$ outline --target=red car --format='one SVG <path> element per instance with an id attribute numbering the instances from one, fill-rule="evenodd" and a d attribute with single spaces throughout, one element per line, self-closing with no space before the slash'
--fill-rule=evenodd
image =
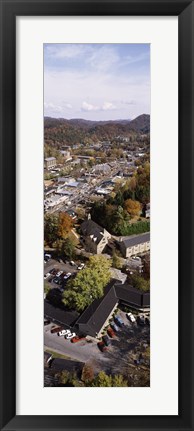
<path id="1" fill-rule="evenodd" d="M 85 340 L 85 337 L 81 337 L 77 336 L 75 338 L 74 336 L 71 340 L 72 343 L 76 343 L 82 340 Z"/>
<path id="2" fill-rule="evenodd" d="M 111 327 L 110 326 L 107 330 L 107 333 L 109 336 L 111 338 L 115 337 L 115 333 Z"/>
<path id="3" fill-rule="evenodd" d="M 103 352 L 107 350 L 107 348 L 104 343 L 105 342 L 101 341 L 97 343 L 98 347 L 101 352 Z"/>
<path id="4" fill-rule="evenodd" d="M 51 333 L 54 333 L 59 332 L 64 328 L 57 326 L 55 326 L 51 328 Z"/>

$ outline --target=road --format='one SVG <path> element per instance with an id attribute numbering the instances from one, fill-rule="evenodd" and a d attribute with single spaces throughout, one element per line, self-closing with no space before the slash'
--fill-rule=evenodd
<path id="1" fill-rule="evenodd" d="M 91 359 L 96 359 L 103 360 L 104 357 L 97 347 L 97 342 L 93 341 L 92 343 L 89 343 L 85 340 L 81 341 L 78 343 L 71 343 L 70 340 L 65 340 L 64 337 L 60 337 L 56 334 L 51 334 L 50 330 L 50 326 L 45 330 L 44 337 L 44 342 L 45 348 L 56 350 L 57 352 L 68 356 L 79 361 L 85 362 Z"/>

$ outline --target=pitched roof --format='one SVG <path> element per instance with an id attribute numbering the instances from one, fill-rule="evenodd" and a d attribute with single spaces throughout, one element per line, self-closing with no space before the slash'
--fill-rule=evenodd
<path id="1" fill-rule="evenodd" d="M 77 320 L 76 324 L 84 324 L 88 325 L 91 329 L 92 333 L 95 335 L 96 332 L 99 332 L 107 318 L 118 301 L 118 300 L 115 294 L 114 287 L 116 280 L 112 279 L 110 283 L 105 287 L 104 296 L 98 299 L 96 299 L 91 303 Z"/>
<path id="2" fill-rule="evenodd" d="M 106 286 L 104 292 L 104 296 L 99 299 L 94 300 L 92 304 L 90 304 L 78 319 L 75 324 L 81 325 L 79 329 L 84 331 L 83 325 L 85 327 L 87 332 L 91 335 L 95 336 L 100 330 L 104 324 L 113 309 L 119 300 L 135 306 L 140 308 L 144 306 L 149 306 L 150 302 L 150 293 L 148 292 L 145 293 L 127 284 L 118 283 L 118 280 L 112 279 L 110 283 Z"/>
<path id="3" fill-rule="evenodd" d="M 54 157 L 49 157 L 44 159 L 46 160 L 44 161 L 55 161 L 57 159 Z"/>
<path id="4" fill-rule="evenodd" d="M 101 241 L 104 235 L 104 228 L 100 226 L 92 220 L 90 218 L 89 220 L 85 220 L 81 225 L 81 230 L 84 236 L 90 236 L 91 240 L 92 240 L 97 244 Z"/>
<path id="5" fill-rule="evenodd" d="M 122 238 L 122 244 L 123 242 L 126 248 L 130 247 L 150 241 L 150 232 L 142 234 L 131 236 L 127 238 Z"/>

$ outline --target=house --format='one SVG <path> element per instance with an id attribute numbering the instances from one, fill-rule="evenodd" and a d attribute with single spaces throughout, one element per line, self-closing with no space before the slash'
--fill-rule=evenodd
<path id="1" fill-rule="evenodd" d="M 83 240 L 85 247 L 86 251 L 91 252 L 95 254 L 101 254 L 105 248 L 108 243 L 108 242 L 111 237 L 110 233 L 89 218 L 89 219 L 85 220 L 81 225 L 81 232 L 83 236 Z"/>
<path id="2" fill-rule="evenodd" d="M 138 235 L 134 235 L 127 237 L 121 237 L 118 243 L 118 244 L 123 255 L 126 258 L 145 252 L 146 252 L 150 250 L 150 232 Z"/>
<path id="3" fill-rule="evenodd" d="M 47 169 L 51 169 L 56 166 L 56 158 L 54 157 L 49 157 L 45 159 L 45 168 Z"/>
<path id="4" fill-rule="evenodd" d="M 112 279 L 109 284 L 105 288 L 103 297 L 94 300 L 86 309 L 76 321 L 75 326 L 80 333 L 88 335 L 95 337 L 99 337 L 111 318 L 117 305 L 120 303 L 130 306 L 132 308 L 142 311 L 148 311 L 150 306 L 150 292 L 143 292 L 131 286 L 126 283 L 122 284 L 115 279 Z"/>

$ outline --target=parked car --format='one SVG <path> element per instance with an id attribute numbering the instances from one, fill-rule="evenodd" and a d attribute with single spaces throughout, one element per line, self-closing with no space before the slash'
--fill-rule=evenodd
<path id="1" fill-rule="evenodd" d="M 58 336 L 64 336 L 72 332 L 68 329 L 64 329 L 58 332 Z"/>
<path id="2" fill-rule="evenodd" d="M 51 259 L 51 255 L 49 254 L 44 254 L 44 261 L 47 262 Z"/>
<path id="3" fill-rule="evenodd" d="M 120 316 L 116 315 L 114 318 L 115 321 L 118 326 L 120 327 L 124 326 L 124 323 Z"/>
<path id="4" fill-rule="evenodd" d="M 71 332 L 66 335 L 65 334 L 65 338 L 68 339 L 66 340 L 74 338 L 76 335 L 74 332 L 72 334 Z"/>
<path id="5" fill-rule="evenodd" d="M 66 280 L 70 278 L 71 277 L 71 273 L 70 272 L 66 274 L 65 274 L 63 278 L 65 279 L 63 280 Z"/>
<path id="6" fill-rule="evenodd" d="M 64 271 L 59 271 L 58 273 L 57 271 L 56 277 L 60 277 L 63 272 Z"/>
<path id="7" fill-rule="evenodd" d="M 71 261 L 69 262 L 71 266 L 75 266 L 76 265 L 74 261 Z"/>
<path id="8" fill-rule="evenodd" d="M 56 276 L 53 278 L 53 282 L 56 284 L 60 284 L 60 278 Z"/>
<path id="9" fill-rule="evenodd" d="M 110 338 L 113 338 L 115 335 L 115 333 L 111 327 L 110 326 L 107 330 L 107 332 Z"/>
<path id="10" fill-rule="evenodd" d="M 45 326 L 51 323 L 52 322 L 48 319 L 46 319 L 45 318 L 44 323 Z"/>
<path id="11" fill-rule="evenodd" d="M 82 270 L 85 266 L 85 265 L 86 264 L 83 263 L 79 264 L 77 268 L 78 270 Z"/>
<path id="12" fill-rule="evenodd" d="M 45 274 L 44 277 L 45 280 L 49 278 L 51 276 L 50 272 L 49 272 Z"/>
<path id="13" fill-rule="evenodd" d="M 108 336 L 107 335 L 103 335 L 105 336 L 102 336 L 102 340 L 106 346 L 109 346 L 110 344 L 110 340 Z"/>
<path id="14" fill-rule="evenodd" d="M 138 315 L 137 317 L 137 321 L 138 325 L 143 326 L 145 325 L 145 319 L 144 315 Z"/>
<path id="15" fill-rule="evenodd" d="M 76 343 L 82 340 L 85 340 L 85 337 L 82 337 L 76 336 L 72 338 L 71 337 L 71 342 L 74 343 Z"/>
<path id="16" fill-rule="evenodd" d="M 137 322 L 136 321 L 136 319 L 134 315 L 130 312 L 126 314 L 127 318 L 133 323 Z"/>
<path id="17" fill-rule="evenodd" d="M 103 352 L 107 350 L 107 348 L 104 343 L 105 342 L 101 341 L 97 343 L 98 347 L 101 352 Z"/>
<path id="18" fill-rule="evenodd" d="M 60 332 L 63 328 L 59 326 L 53 326 L 51 329 L 51 333 L 55 333 Z"/>
<path id="19" fill-rule="evenodd" d="M 55 268 L 52 268 L 50 271 L 50 272 L 52 275 L 56 275 L 59 270 Z"/>
<path id="20" fill-rule="evenodd" d="M 110 325 L 114 331 L 117 332 L 119 331 L 119 327 L 113 322 L 112 321 Z"/>

